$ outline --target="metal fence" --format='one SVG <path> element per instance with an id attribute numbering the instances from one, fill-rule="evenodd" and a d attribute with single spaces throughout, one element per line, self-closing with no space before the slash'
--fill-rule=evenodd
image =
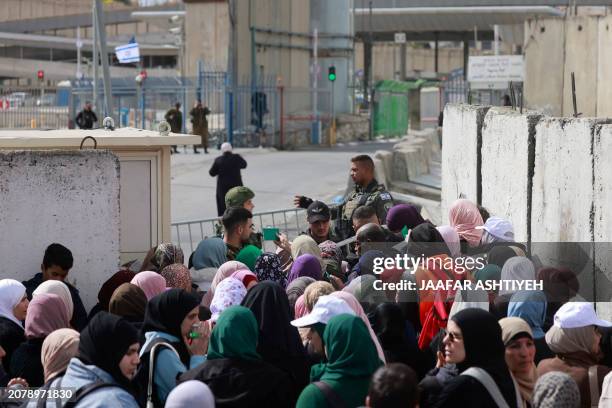
<path id="1" fill-rule="evenodd" d="M 308 228 L 306 221 L 304 209 L 296 208 L 290 208 L 261 212 L 253 214 L 253 221 L 255 230 L 260 231 L 265 227 L 275 227 L 292 239 Z M 172 241 L 180 246 L 187 257 L 194 251 L 200 241 L 206 238 L 217 235 L 217 226 L 220 225 L 220 217 L 215 217 L 206 219 L 177 222 L 172 222 Z"/>
<path id="2" fill-rule="evenodd" d="M 0 88 L 0 128 L 66 128 L 69 124 L 69 88 L 56 88 L 50 89 L 40 88 Z"/>

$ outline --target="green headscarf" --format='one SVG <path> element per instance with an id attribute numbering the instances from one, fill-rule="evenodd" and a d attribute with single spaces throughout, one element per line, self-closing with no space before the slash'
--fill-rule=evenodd
<path id="1" fill-rule="evenodd" d="M 254 271 L 257 258 L 262 254 L 262 250 L 253 245 L 248 245 L 242 248 L 236 257 L 236 261 L 241 262 L 247 266 L 251 271 Z"/>
<path id="2" fill-rule="evenodd" d="M 492 264 L 488 264 L 481 269 L 475 272 L 474 278 L 478 281 L 491 281 L 489 280 L 499 281 L 501 278 L 501 269 L 498 265 Z"/>
<path id="3" fill-rule="evenodd" d="M 311 381 L 323 380 L 340 381 L 347 378 L 369 378 L 382 363 L 378 356 L 376 348 L 364 323 L 359 317 L 347 314 L 341 314 L 330 319 L 323 334 L 323 343 L 326 347 L 327 363 L 314 366 L 311 371 Z"/>
<path id="4" fill-rule="evenodd" d="M 209 343 L 207 358 L 209 360 L 227 358 L 235 358 L 247 360 L 261 360 L 261 356 L 256 351 L 259 334 L 258 324 L 254 315 L 249 308 L 241 306 L 231 306 L 223 311 L 219 317 L 212 331 Z"/>

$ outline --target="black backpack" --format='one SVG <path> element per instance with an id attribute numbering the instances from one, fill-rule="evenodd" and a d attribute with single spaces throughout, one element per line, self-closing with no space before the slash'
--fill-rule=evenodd
<path id="1" fill-rule="evenodd" d="M 149 408 L 163 408 L 163 404 L 158 398 L 154 383 L 155 361 L 157 354 L 163 348 L 167 348 L 171 350 L 180 358 L 178 353 L 174 347 L 163 338 L 156 338 L 149 343 L 143 351 L 141 359 L 141 363 L 134 378 L 133 382 L 137 390 L 137 401 L 139 406 Z"/>

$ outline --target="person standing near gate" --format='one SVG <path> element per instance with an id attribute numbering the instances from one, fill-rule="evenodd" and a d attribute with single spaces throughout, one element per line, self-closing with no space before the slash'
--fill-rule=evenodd
<path id="1" fill-rule="evenodd" d="M 200 135 L 202 139 L 202 145 L 205 153 L 207 154 L 208 124 L 206 116 L 212 112 L 207 107 L 203 107 L 201 101 L 198 100 L 193 108 L 190 112 L 191 120 L 193 127 L 193 134 Z M 195 144 L 194 146 L 194 153 L 199 153 Z"/>
<path id="2" fill-rule="evenodd" d="M 182 133 L 182 114 L 180 110 L 181 104 L 177 102 L 175 105 L 175 108 L 168 110 L 165 115 L 165 119 L 171 127 L 171 133 Z M 177 145 L 172 145 L 172 153 L 179 153 L 177 149 Z"/>
<path id="3" fill-rule="evenodd" d="M 81 129 L 92 129 L 94 123 L 98 121 L 96 114 L 93 112 L 91 102 L 87 101 L 83 110 L 79 112 L 75 119 L 77 126 Z"/>
<path id="4" fill-rule="evenodd" d="M 221 146 L 222 155 L 216 158 L 212 166 L 209 171 L 211 177 L 217 177 L 216 196 L 218 215 L 222 216 L 226 209 L 225 198 L 228 191 L 234 187 L 243 186 L 241 175 L 241 169 L 247 168 L 247 162 L 238 154 L 234 154 L 230 143 L 225 142 Z"/>

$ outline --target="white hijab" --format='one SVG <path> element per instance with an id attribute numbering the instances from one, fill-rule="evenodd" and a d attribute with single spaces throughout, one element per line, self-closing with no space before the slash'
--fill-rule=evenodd
<path id="1" fill-rule="evenodd" d="M 33 297 L 40 294 L 53 294 L 59 296 L 62 301 L 65 305 L 67 309 L 69 319 L 72 319 L 74 307 L 71 294 L 68 286 L 64 283 L 58 280 L 47 280 L 42 283 L 35 289 L 33 293 Z"/>
<path id="2" fill-rule="evenodd" d="M 200 381 L 195 380 L 191 380 L 180 384 L 173 389 L 168 396 L 165 406 L 167 408 L 181 408 L 186 407 L 211 408 L 215 408 L 215 401 L 213 393 L 207 385 Z"/>
<path id="3" fill-rule="evenodd" d="M 508 259 L 503 265 L 501 273 L 501 280 L 507 280 L 522 281 L 535 280 L 535 267 L 531 260 L 523 256 L 516 256 Z M 499 290 L 500 295 L 510 294 L 516 292 L 506 288 Z"/>
<path id="4" fill-rule="evenodd" d="M 13 310 L 17 304 L 21 301 L 26 292 L 25 286 L 19 281 L 12 279 L 2 279 L 0 282 L 0 316 L 4 317 L 23 327 L 22 323 L 14 316 Z"/>

